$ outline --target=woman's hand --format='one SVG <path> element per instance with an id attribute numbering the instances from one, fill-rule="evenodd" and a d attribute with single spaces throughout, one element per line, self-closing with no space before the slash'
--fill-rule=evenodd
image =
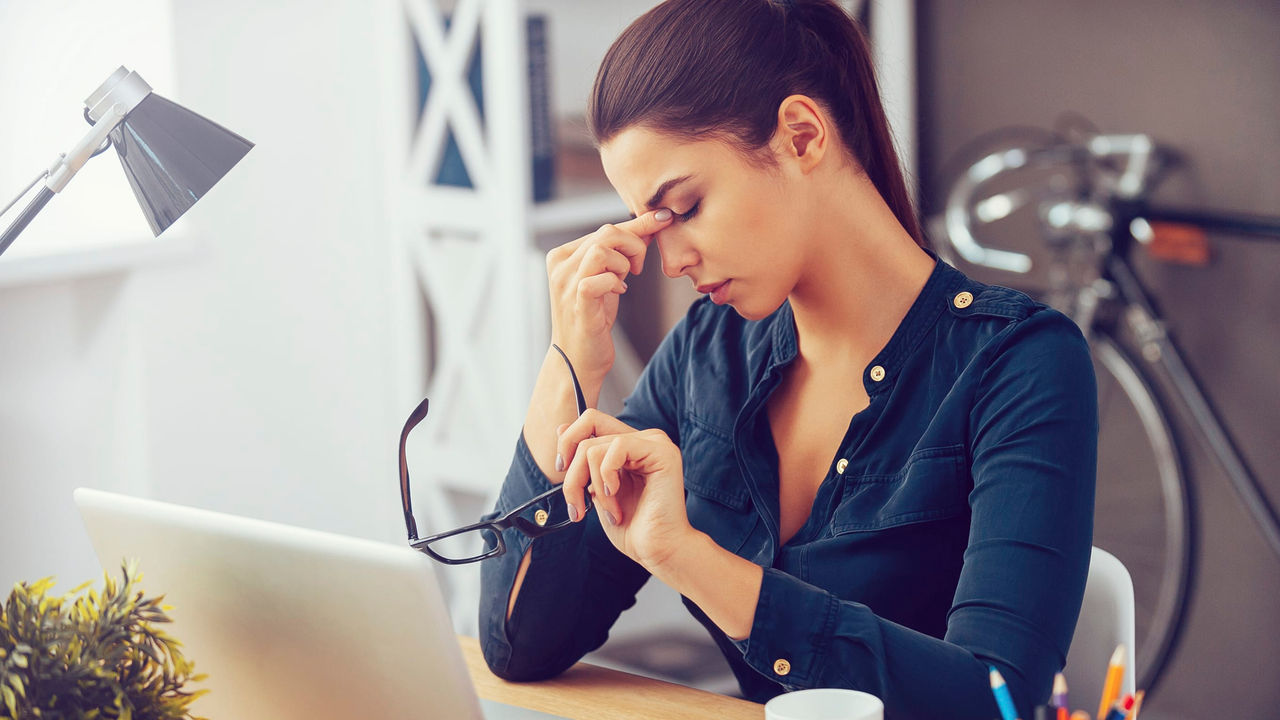
<path id="1" fill-rule="evenodd" d="M 626 289 L 625 277 L 629 274 L 639 274 L 642 270 L 650 238 L 672 221 L 671 211 L 664 208 L 615 225 L 605 225 L 594 232 L 551 250 L 546 258 L 551 304 L 552 342 L 560 346 L 573 360 L 576 370 L 586 383 L 595 384 L 601 382 L 615 361 L 611 331 L 617 315 L 619 297 Z"/>
<path id="2" fill-rule="evenodd" d="M 563 490 L 571 518 L 582 520 L 583 494 L 589 491 L 607 536 L 619 550 L 655 574 L 695 532 L 688 522 L 685 505 L 682 458 L 678 447 L 660 430 L 637 431 L 614 418 L 597 410 L 589 410 L 576 421 L 560 430 L 558 450 L 568 464 Z"/>

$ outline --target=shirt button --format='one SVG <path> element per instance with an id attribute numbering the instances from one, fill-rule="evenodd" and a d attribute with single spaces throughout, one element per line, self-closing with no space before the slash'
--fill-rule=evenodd
<path id="1" fill-rule="evenodd" d="M 967 308 L 973 301 L 973 296 L 969 291 L 964 291 L 955 296 L 953 302 L 955 307 L 959 309 Z"/>
<path id="2" fill-rule="evenodd" d="M 836 470 L 837 474 L 843 475 L 848 465 L 848 460 L 842 458 L 837 461 L 836 466 Z"/>
<path id="3" fill-rule="evenodd" d="M 875 382 L 880 382 L 885 378 L 886 372 L 882 366 L 877 365 L 871 369 L 870 374 L 871 379 Z"/>
<path id="4" fill-rule="evenodd" d="M 774 673 L 780 676 L 785 676 L 790 672 L 791 666 L 788 660 L 784 659 L 777 659 L 773 666 Z"/>
<path id="5" fill-rule="evenodd" d="M 548 515 L 547 510 L 539 509 L 535 512 L 534 519 L 538 526 L 545 526 L 548 519 Z"/>

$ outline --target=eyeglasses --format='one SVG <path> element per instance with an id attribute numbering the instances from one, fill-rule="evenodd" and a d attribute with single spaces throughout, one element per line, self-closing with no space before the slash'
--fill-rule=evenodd
<path id="1" fill-rule="evenodd" d="M 545 536 L 570 525 L 569 519 L 547 526 L 550 515 L 545 503 L 562 492 L 559 485 L 537 496 L 499 517 L 433 535 L 419 540 L 411 505 L 410 484 L 406 455 L 406 443 L 408 435 L 427 415 L 430 400 L 424 399 L 409 416 L 401 432 L 399 448 L 399 469 L 402 503 L 410 546 L 445 564 L 457 565 L 475 562 L 504 554 L 506 549 L 502 531 L 512 528 L 533 539 Z M 586 411 L 585 399 L 571 362 L 563 351 L 553 343 L 553 347 L 567 363 L 575 392 L 578 415 Z M 589 494 L 584 494 L 584 516 L 592 507 Z"/>

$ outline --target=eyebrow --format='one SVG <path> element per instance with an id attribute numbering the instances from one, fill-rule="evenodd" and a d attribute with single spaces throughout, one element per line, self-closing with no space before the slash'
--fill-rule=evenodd
<path id="1" fill-rule="evenodd" d="M 662 183 L 646 203 L 646 207 L 651 210 L 660 207 L 665 196 L 672 188 L 692 178 L 692 175 L 687 174 L 685 175 L 670 179 Z M 633 218 L 637 216 L 632 215 Z"/>

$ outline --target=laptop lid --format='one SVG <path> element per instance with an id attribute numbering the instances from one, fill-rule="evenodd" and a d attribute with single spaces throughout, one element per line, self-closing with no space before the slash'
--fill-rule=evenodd
<path id="1" fill-rule="evenodd" d="M 184 645 L 184 653 L 208 679 L 200 686 L 211 690 L 193 705 L 195 715 L 243 720 L 312 720 L 361 717 L 481 719 L 482 714 L 429 559 L 408 548 L 82 488 L 73 493 L 101 565 L 114 576 L 125 556 L 140 560 L 141 586 L 148 595 L 165 595 L 174 623 L 168 631 Z"/>

